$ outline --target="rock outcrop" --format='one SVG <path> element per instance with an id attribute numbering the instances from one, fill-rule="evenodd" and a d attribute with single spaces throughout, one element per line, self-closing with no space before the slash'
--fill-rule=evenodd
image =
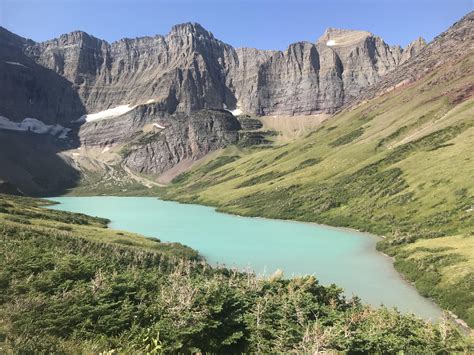
<path id="1" fill-rule="evenodd" d="M 400 58 L 400 63 L 398 64 L 402 64 L 411 58 L 416 56 L 417 55 L 425 48 L 427 44 L 425 40 L 421 37 L 418 38 L 412 42 L 404 49 Z"/>
<path id="2" fill-rule="evenodd" d="M 185 159 L 196 160 L 211 152 L 237 142 L 240 125 L 231 114 L 224 111 L 213 111 L 203 110 L 190 115 L 178 114 L 161 121 L 163 129 L 157 128 L 158 132 L 149 134 L 136 144 L 132 143 L 124 159 L 124 163 L 130 168 L 140 173 L 158 175 L 172 168 Z"/>
<path id="3" fill-rule="evenodd" d="M 87 123 L 81 126 L 79 133 L 81 145 L 84 149 L 95 147 L 107 150 L 121 145 L 122 162 L 129 168 L 136 172 L 151 175 L 158 175 L 173 167 L 184 160 L 198 160 L 208 153 L 237 142 L 238 138 L 238 132 L 241 127 L 238 120 L 230 113 L 224 110 L 201 110 L 190 114 L 178 113 L 171 115 L 164 115 L 153 105 L 141 105 L 128 113 L 116 118 Z"/>

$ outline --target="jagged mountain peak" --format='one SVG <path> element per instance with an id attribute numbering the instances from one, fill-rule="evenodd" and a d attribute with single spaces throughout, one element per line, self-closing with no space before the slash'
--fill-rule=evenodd
<path id="1" fill-rule="evenodd" d="M 203 36 L 211 38 L 215 38 L 213 34 L 198 23 L 192 22 L 185 22 L 187 23 L 183 23 L 172 26 L 170 33 L 167 35 L 171 35 L 178 34 L 176 35 L 189 34 Z"/>
<path id="2" fill-rule="evenodd" d="M 166 126 L 166 141 L 158 142 L 153 149 L 167 153 L 154 162 L 149 159 L 157 154 L 146 155 L 143 151 L 128 157 L 127 164 L 137 170 L 159 173 L 189 158 L 197 158 L 206 153 L 236 140 L 236 132 L 225 125 L 236 121 L 230 113 L 223 112 L 222 108 L 260 115 L 308 115 L 333 113 L 356 98 L 362 98 L 375 84 L 383 82 L 383 86 L 378 86 L 375 94 L 395 86 L 405 79 L 415 78 L 427 68 L 431 70 L 439 64 L 440 60 L 466 54 L 465 50 L 472 46 L 472 20 L 474 16 L 469 15 L 431 44 L 424 47 L 423 54 L 410 58 L 425 41 L 421 39 L 414 40 L 410 51 L 388 45 L 370 32 L 329 28 L 317 43 L 297 42 L 289 46 L 286 51 L 264 51 L 248 48 L 236 49 L 220 41 L 198 23 L 186 23 L 173 26 L 168 34 L 116 41 L 110 44 L 83 31 L 75 31 L 53 40 L 39 43 L 30 42 L 0 27 L 0 115 L 18 123 L 26 117 L 33 117 L 49 125 L 58 124 L 74 127 L 78 118 L 86 114 L 96 114 L 123 106 L 132 107 L 127 113 L 82 126 L 79 133 L 82 144 L 94 144 L 101 149 L 106 146 L 122 143 L 123 133 L 133 134 L 152 122 L 158 122 L 155 130 Z M 188 124 L 184 117 L 193 117 L 197 128 L 187 137 Z M 219 109 L 219 117 L 212 118 L 209 109 Z M 408 56 L 407 62 L 400 67 L 402 53 Z M 194 115 L 204 108 L 207 112 L 203 115 Z M 336 41 L 334 46 L 326 44 L 330 40 Z M 186 137 L 182 142 L 174 138 Z M 213 145 L 216 138 L 221 143 Z M 391 74 L 398 69 L 396 77 Z"/>
<path id="3" fill-rule="evenodd" d="M 465 16 L 450 27 L 427 44 L 423 46 L 424 40 L 419 38 L 413 42 L 403 51 L 401 60 L 399 66 L 386 75 L 374 85 L 366 88 L 353 102 L 347 104 L 354 104 L 386 93 L 409 84 L 426 76 L 436 70 L 440 70 L 448 71 L 452 62 L 467 58 L 472 57 L 474 49 L 474 12 L 471 12 Z M 472 87 L 468 87 L 466 96 L 472 95 Z M 408 58 L 403 58 L 403 55 L 408 55 Z M 419 49 L 418 53 L 414 49 Z"/>
<path id="4" fill-rule="evenodd" d="M 375 37 L 371 32 L 360 30 L 342 29 L 329 27 L 325 31 L 323 35 L 319 38 L 317 42 L 324 43 L 329 46 L 345 46 L 352 45 L 359 42 L 363 41 L 369 37 Z"/>
<path id="5" fill-rule="evenodd" d="M 421 36 L 419 37 L 410 43 L 409 45 L 417 44 L 426 45 L 427 43 L 425 39 Z"/>
<path id="6" fill-rule="evenodd" d="M 265 115 L 290 115 L 334 112 L 345 102 L 395 68 L 400 62 L 401 49 L 396 50 L 386 44 L 383 40 L 367 31 L 328 28 L 319 43 L 299 42 L 289 45 L 286 51 L 262 51 L 255 49 L 235 49 L 216 38 L 213 34 L 198 23 L 188 22 L 173 26 L 168 34 L 119 40 L 112 43 L 97 38 L 83 31 L 74 31 L 47 42 L 12 45 L 18 52 L 17 59 L 4 55 L 5 61 L 23 64 L 28 58 L 40 66 L 49 69 L 71 84 L 82 104 L 72 108 L 72 114 L 69 121 L 77 119 L 83 112 L 92 113 L 123 105 L 132 105 L 150 101 L 159 103 L 170 112 L 190 112 L 205 108 L 239 107 L 243 112 Z M 21 107 L 28 107 L 33 94 L 28 93 L 23 99 L 26 103 Z M 32 117 L 44 118 L 44 112 L 27 113 Z M 17 109 L 10 105 L 7 114 Z M 12 52 L 5 47 L 3 53 Z M 58 102 L 64 102 L 65 98 L 58 98 Z M 17 80 L 13 76 L 8 82 Z"/>
<path id="7" fill-rule="evenodd" d="M 302 48 L 306 46 L 314 46 L 314 44 L 308 41 L 300 41 L 292 43 L 287 47 L 286 51 L 289 51 L 294 49 L 295 48 Z"/>
<path id="8" fill-rule="evenodd" d="M 74 30 L 67 33 L 60 35 L 60 37 L 68 37 L 81 38 L 85 38 L 94 37 L 82 30 Z"/>
<path id="9" fill-rule="evenodd" d="M 400 64 L 404 63 L 405 62 L 411 58 L 417 55 L 425 48 L 427 44 L 425 40 L 425 39 L 420 36 L 416 39 L 407 45 L 402 51 L 402 53 L 400 59 Z"/>
<path id="10" fill-rule="evenodd" d="M 106 41 L 93 36 L 84 31 L 80 30 L 75 30 L 68 33 L 63 34 L 56 38 L 39 43 L 42 45 L 47 46 L 53 43 L 62 46 L 69 45 L 82 44 L 88 46 L 95 46 L 99 45 L 103 43 L 107 43 Z"/>

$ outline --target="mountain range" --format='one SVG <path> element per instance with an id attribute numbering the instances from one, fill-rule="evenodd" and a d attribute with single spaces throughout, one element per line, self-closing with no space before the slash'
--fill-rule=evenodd
<path id="1" fill-rule="evenodd" d="M 301 42 L 291 44 L 286 51 L 268 51 L 249 48 L 235 48 L 218 40 L 199 24 L 187 23 L 173 27 L 168 35 L 120 40 L 111 44 L 79 30 L 45 42 L 37 43 L 0 28 L 0 115 L 4 120 L 2 135 L 12 135 L 12 122 L 20 122 L 28 117 L 38 121 L 36 126 L 28 128 L 28 133 L 50 132 L 49 127 L 55 125 L 70 131 L 68 138 L 58 142 L 50 137 L 39 139 L 15 130 L 14 135 L 27 136 L 18 148 L 33 159 L 12 159 L 11 150 L 0 155 L 5 167 L 0 177 L 27 193 L 40 194 L 56 193 L 75 185 L 80 176 L 76 171 L 95 170 L 105 174 L 110 161 L 115 165 L 124 159 L 116 155 L 106 159 L 96 159 L 97 152 L 83 155 L 79 147 L 117 151 L 145 131 L 149 135 L 150 127 L 168 127 L 159 136 L 159 141 L 145 147 L 135 144 L 124 160 L 127 171 L 160 175 L 182 162 L 184 166 L 210 152 L 238 141 L 239 122 L 229 112 L 256 115 L 291 115 L 330 114 L 356 98 L 362 91 L 421 51 L 427 45 L 421 37 L 404 49 L 386 44 L 382 39 L 366 31 L 341 30 L 329 28 L 315 43 Z M 93 118 L 95 113 L 100 119 L 80 126 L 81 116 Z M 57 160 L 56 152 L 77 150 Z M 210 115 L 194 114 L 201 110 L 220 110 Z M 15 144 L 5 137 L 4 144 Z M 50 169 L 58 170 L 58 174 L 49 174 Z"/>
<path id="2" fill-rule="evenodd" d="M 302 42 L 291 44 L 286 51 L 267 51 L 248 48 L 235 48 L 217 39 L 199 24 L 187 23 L 173 27 L 168 35 L 130 39 L 124 39 L 111 43 L 96 38 L 84 32 L 76 31 L 45 42 L 38 43 L 18 37 L 4 29 L 0 29 L 2 71 L 10 75 L 2 76 L 2 87 L 13 91 L 1 96 L 17 102 L 1 102 L 2 114 L 14 120 L 32 116 L 47 122 L 68 123 L 86 113 L 101 111 L 115 106 L 144 104 L 152 100 L 168 113 L 181 112 L 187 113 L 201 109 L 239 109 L 247 113 L 260 115 L 281 114 L 306 114 L 335 111 L 344 103 L 357 96 L 362 89 L 378 81 L 382 76 L 418 53 L 426 45 L 423 39 L 416 40 L 404 50 L 398 46 L 389 46 L 380 38 L 368 32 L 343 30 L 329 28 L 316 43 Z M 43 88 L 46 80 L 49 86 Z"/>

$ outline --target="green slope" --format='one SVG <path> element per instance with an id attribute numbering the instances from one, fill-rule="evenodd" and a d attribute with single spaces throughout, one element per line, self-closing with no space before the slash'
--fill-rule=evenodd
<path id="1" fill-rule="evenodd" d="M 178 177 L 162 195 L 167 198 L 216 206 L 223 211 L 244 215 L 309 221 L 354 228 L 388 237 L 378 247 L 396 258 L 395 264 L 418 288 L 423 294 L 434 298 L 474 327 L 474 271 L 473 267 L 474 223 L 474 100 L 474 57 L 472 51 L 411 83 L 403 85 L 335 115 L 306 137 L 288 144 L 267 149 L 243 150 L 237 151 L 233 147 L 214 160 Z M 445 247 L 440 247 L 438 241 L 455 235 Z M 460 272 L 453 274 L 452 270 L 457 268 Z"/>
<path id="2" fill-rule="evenodd" d="M 444 320 L 436 325 L 386 309 L 375 310 L 354 300 L 347 302 L 337 286 L 322 287 L 313 276 L 284 280 L 277 275 L 267 280 L 257 279 L 252 275 L 221 268 L 214 269 L 202 262 L 194 251 L 178 244 L 165 244 L 133 234 L 106 229 L 106 220 L 78 214 L 48 210 L 38 207 L 46 201 L 0 195 L 0 353 L 7 353 L 188 353 L 292 352 L 307 353 L 330 351 L 434 353 L 449 351 L 468 351 L 469 343 L 457 329 Z"/>

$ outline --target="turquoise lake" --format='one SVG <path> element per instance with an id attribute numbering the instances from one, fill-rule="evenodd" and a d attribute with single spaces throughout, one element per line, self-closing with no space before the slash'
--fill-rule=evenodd
<path id="1" fill-rule="evenodd" d="M 150 197 L 58 197 L 50 199 L 61 203 L 47 208 L 83 213 L 94 216 L 104 217 L 111 220 L 110 227 L 138 233 L 150 237 L 156 237 L 165 242 L 179 242 L 195 249 L 210 263 L 252 270 L 259 274 L 271 275 L 277 269 L 283 270 L 286 277 L 309 274 L 315 275 L 323 285 L 334 283 L 343 288 L 348 296 L 357 295 L 365 302 L 377 306 L 382 304 L 391 307 L 395 307 L 404 312 L 411 312 L 426 319 L 437 319 L 441 313 L 440 309 L 429 300 L 419 295 L 413 286 L 406 282 L 394 269 L 391 259 L 377 252 L 375 247 L 378 237 L 354 231 L 306 223 L 256 218 L 241 217 L 216 212 L 213 208 L 165 201 Z"/>

